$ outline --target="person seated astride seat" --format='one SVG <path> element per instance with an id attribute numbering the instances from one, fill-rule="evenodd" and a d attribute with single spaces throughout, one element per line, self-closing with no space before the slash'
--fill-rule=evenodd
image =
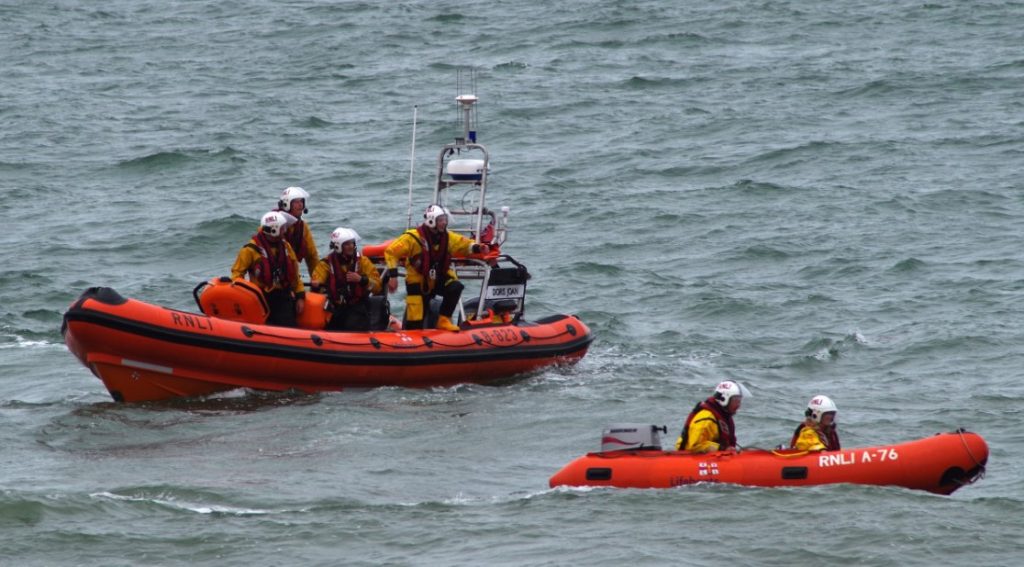
<path id="1" fill-rule="evenodd" d="M 712 396 L 696 404 L 686 419 L 680 436 L 676 442 L 676 450 L 684 450 L 696 453 L 706 453 L 715 451 L 735 449 L 737 445 L 733 416 L 739 409 L 742 402 L 743 394 L 739 384 L 730 380 L 718 383 Z"/>
<path id="2" fill-rule="evenodd" d="M 309 195 L 302 187 L 288 187 L 282 193 L 278 203 L 278 210 L 294 218 L 286 230 L 285 239 L 291 246 L 295 255 L 300 262 L 304 261 L 311 277 L 319 261 L 319 254 L 308 224 L 302 218 L 303 214 L 308 212 L 307 206 Z"/>
<path id="3" fill-rule="evenodd" d="M 369 331 L 371 322 L 368 297 L 371 293 L 378 294 L 382 291 L 383 287 L 380 275 L 371 260 L 359 254 L 357 245 L 360 238 L 354 229 L 339 227 L 332 232 L 330 239 L 331 253 L 319 261 L 313 273 L 311 285 L 315 291 L 323 287 L 333 313 L 326 330 L 331 331 Z"/>
<path id="4" fill-rule="evenodd" d="M 833 451 L 841 449 L 836 423 L 837 408 L 835 404 L 828 396 L 818 395 L 811 399 L 805 412 L 805 420 L 797 426 L 792 438 L 791 446 L 796 449 L 804 451 Z"/>
<path id="5" fill-rule="evenodd" d="M 266 324 L 292 327 L 296 326 L 296 315 L 303 311 L 305 290 L 301 279 L 298 274 L 298 262 L 291 247 L 283 238 L 288 222 L 284 214 L 278 211 L 271 211 L 263 216 L 259 230 L 240 250 L 231 271 L 232 279 L 238 279 L 246 276 L 264 292 L 270 312 Z"/>
<path id="6" fill-rule="evenodd" d="M 451 266 L 451 256 L 473 253 L 487 254 L 491 250 L 487 244 L 477 244 L 456 232 L 448 231 L 449 212 L 439 205 L 430 205 L 424 214 L 424 222 L 416 228 L 408 230 L 393 241 L 385 250 L 389 292 L 397 291 L 398 262 L 405 260 L 407 299 L 406 297 L 405 329 L 422 329 L 424 325 L 425 308 L 434 296 L 441 295 L 442 302 L 436 328 L 450 331 L 461 330 L 451 320 L 463 288 Z"/>

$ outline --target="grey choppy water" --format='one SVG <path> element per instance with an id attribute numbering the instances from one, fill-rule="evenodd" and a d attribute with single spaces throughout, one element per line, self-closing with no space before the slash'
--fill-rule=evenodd
<path id="1" fill-rule="evenodd" d="M 0 547 L 11 564 L 567 564 L 750 564 L 1020 564 L 1024 435 L 1020 426 L 1024 265 L 1020 257 L 1022 121 L 1024 6 L 1021 2 L 723 2 L 698 6 L 666 1 L 537 3 L 429 2 L 374 3 L 86 2 L 63 0 L 0 5 L 0 207 L 8 213 L 0 243 L 6 268 L 0 279 Z M 381 390 L 314 396 L 236 394 L 206 401 L 130 406 L 112 404 L 101 385 L 66 352 L 58 332 L 62 311 L 86 286 L 111 285 L 126 295 L 189 310 L 194 283 L 225 271 L 256 220 L 285 185 L 300 184 L 312 192 L 310 222 L 321 241 L 335 225 L 353 224 L 368 242 L 387 238 L 403 227 L 412 106 L 420 105 L 416 181 L 425 193 L 436 148 L 454 133 L 455 69 L 477 68 L 481 136 L 494 156 L 494 200 L 512 205 L 515 230 L 508 248 L 533 271 L 530 313 L 577 312 L 599 336 L 583 363 L 499 388 L 465 387 L 431 391 Z M 992 451 L 988 478 L 948 498 L 865 486 L 766 491 L 714 485 L 667 491 L 547 490 L 547 477 L 572 458 L 596 447 L 599 430 L 609 422 L 649 420 L 676 428 L 692 403 L 723 376 L 744 380 L 755 394 L 738 417 L 741 444 L 767 447 L 785 439 L 808 397 L 822 391 L 837 399 L 846 444 L 890 443 L 965 426 L 986 436 Z"/>

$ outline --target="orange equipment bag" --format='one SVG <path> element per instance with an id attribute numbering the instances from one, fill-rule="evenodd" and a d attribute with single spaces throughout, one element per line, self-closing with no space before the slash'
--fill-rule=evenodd
<path id="1" fill-rule="evenodd" d="M 311 292 L 306 292 L 305 297 L 305 305 L 303 311 L 297 317 L 297 325 L 299 328 L 315 330 L 325 328 L 331 317 L 332 313 L 328 308 L 327 296 L 323 293 Z"/>
<path id="2" fill-rule="evenodd" d="M 200 284 L 195 288 L 193 294 L 201 311 L 208 316 L 239 322 L 258 324 L 264 324 L 269 314 L 269 307 L 262 291 L 258 286 L 244 279 L 233 280 L 227 277 L 219 277 Z"/>

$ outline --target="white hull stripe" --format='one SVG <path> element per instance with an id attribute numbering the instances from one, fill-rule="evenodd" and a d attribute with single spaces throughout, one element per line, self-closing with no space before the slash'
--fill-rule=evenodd
<path id="1" fill-rule="evenodd" d="M 136 368 L 169 374 L 173 374 L 173 368 L 149 363 L 122 358 L 122 364 L 123 366 Z"/>

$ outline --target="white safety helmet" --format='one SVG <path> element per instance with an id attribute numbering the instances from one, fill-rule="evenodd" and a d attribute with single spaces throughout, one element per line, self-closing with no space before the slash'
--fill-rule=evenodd
<path id="1" fill-rule="evenodd" d="M 425 223 L 424 224 L 430 228 L 436 228 L 438 218 L 442 216 L 449 217 L 449 212 L 444 208 L 438 205 L 429 205 L 424 214 Z"/>
<path id="2" fill-rule="evenodd" d="M 805 414 L 809 417 L 816 423 L 820 423 L 822 416 L 827 413 L 837 413 L 837 407 L 831 398 L 823 395 L 819 395 L 812 398 L 809 403 Z"/>
<path id="3" fill-rule="evenodd" d="M 261 222 L 262 231 L 266 234 L 273 237 L 282 236 L 289 224 L 287 217 L 282 213 L 278 211 L 272 211 L 267 213 L 262 217 Z"/>
<path id="4" fill-rule="evenodd" d="M 341 252 L 343 243 L 350 241 L 354 241 L 358 244 L 360 237 L 356 231 L 352 229 L 343 227 L 337 227 L 332 233 L 330 239 L 330 250 Z"/>
<path id="5" fill-rule="evenodd" d="M 726 380 L 717 385 L 713 396 L 723 408 L 728 406 L 733 397 L 743 397 L 743 389 L 738 383 L 730 380 Z"/>
<path id="6" fill-rule="evenodd" d="M 278 207 L 284 211 L 290 211 L 292 201 L 298 199 L 302 199 L 304 203 L 303 214 L 308 213 L 308 203 L 309 195 L 302 187 L 292 186 L 293 187 L 288 187 L 283 191 L 279 200 Z"/>

